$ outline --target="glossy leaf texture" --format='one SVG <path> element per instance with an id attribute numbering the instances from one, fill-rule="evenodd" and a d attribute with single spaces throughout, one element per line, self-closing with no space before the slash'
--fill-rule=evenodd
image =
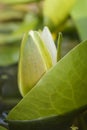
<path id="1" fill-rule="evenodd" d="M 73 49 L 65 56 L 51 69 L 44 75 L 33 89 L 29 92 L 9 114 L 7 118 L 8 122 L 10 120 L 14 121 L 19 120 L 27 120 L 40 119 L 48 117 L 64 115 L 73 111 L 78 110 L 83 107 L 87 106 L 87 41 L 81 43 L 76 47 Z"/>
<path id="2" fill-rule="evenodd" d="M 77 0 L 76 4 L 71 13 L 71 16 L 74 22 L 78 32 L 79 36 L 81 40 L 86 40 L 87 38 L 87 28 L 86 30 L 87 24 L 87 0 Z"/>
<path id="3" fill-rule="evenodd" d="M 69 14 L 71 10 L 74 5 L 76 0 L 69 0 L 71 1 L 65 0 L 50 0 L 52 1 L 48 0 L 45 0 L 44 3 L 43 7 L 43 11 L 44 17 L 46 17 L 45 21 L 46 20 L 45 22 L 49 21 L 47 22 L 51 22 L 53 23 L 52 27 L 53 25 L 57 25 L 57 26 L 61 24 Z M 48 18 L 49 20 L 50 21 L 47 20 Z M 44 23 L 46 24 L 48 23 Z M 49 23 L 48 24 L 49 26 Z"/>

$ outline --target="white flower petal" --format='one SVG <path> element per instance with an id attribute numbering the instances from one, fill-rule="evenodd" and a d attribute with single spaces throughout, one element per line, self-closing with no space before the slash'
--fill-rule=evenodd
<path id="1" fill-rule="evenodd" d="M 57 52 L 55 44 L 52 38 L 52 36 L 48 28 L 46 27 L 45 26 L 41 34 L 42 39 L 44 42 L 44 43 L 46 46 L 51 56 L 53 65 L 56 64 L 57 60 Z"/>

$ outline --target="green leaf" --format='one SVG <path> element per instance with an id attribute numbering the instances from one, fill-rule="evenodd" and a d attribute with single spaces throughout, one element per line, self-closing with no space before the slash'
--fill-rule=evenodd
<path id="1" fill-rule="evenodd" d="M 8 45 L 0 45 L 0 66 L 7 66 L 18 62 L 19 56 L 19 45 L 15 44 L 16 45 L 12 44 L 14 45 L 10 45 L 6 44 Z"/>
<path id="2" fill-rule="evenodd" d="M 54 25 L 58 25 L 57 26 L 61 24 L 69 14 L 72 8 L 72 7 L 74 4 L 76 0 L 68 0 L 70 1 L 66 0 L 50 0 L 52 1 L 48 0 L 45 0 L 44 3 L 43 9 L 43 13 L 46 18 L 45 21 L 46 22 L 50 22 L 46 20 L 47 19 L 48 19 L 52 22 L 53 22 L 52 26 Z M 47 24 L 49 25 L 50 23 Z M 48 23 L 44 23 L 46 24 Z"/>
<path id="3" fill-rule="evenodd" d="M 28 120 L 39 119 L 39 120 L 43 118 L 48 117 L 64 115 L 73 111 L 78 110 L 87 106 L 87 41 L 85 41 L 73 49 L 64 57 L 51 69 L 43 76 L 37 84 L 19 103 L 9 114 L 7 118 L 7 120 L 13 120 L 11 121 L 22 120 Z"/>
<path id="4" fill-rule="evenodd" d="M 60 32 L 58 37 L 57 46 L 57 60 L 58 62 L 61 58 L 61 52 L 62 40 L 62 33 Z"/>
<path id="5" fill-rule="evenodd" d="M 81 40 L 86 40 L 87 38 L 87 28 L 86 30 L 87 24 L 87 0 L 77 0 L 76 6 L 74 7 L 71 13 L 71 16 L 74 22 L 78 32 L 79 36 Z"/>
<path id="6" fill-rule="evenodd" d="M 0 130 L 7 130 L 7 129 L 1 126 L 0 125 Z"/>
<path id="7" fill-rule="evenodd" d="M 73 120 L 73 119 L 76 115 L 75 116 L 76 112 L 75 114 L 74 111 L 72 116 L 70 114 L 59 116 L 54 116 L 46 118 L 41 118 L 34 120 L 18 120 L 14 121 L 12 120 L 8 121 L 9 126 L 9 130 L 16 130 L 14 129 L 19 130 L 25 130 L 23 129 L 30 130 L 49 130 L 47 129 L 52 130 L 54 130 L 55 127 L 55 130 L 68 130 L 66 129 L 70 128 L 71 124 Z M 72 119 L 70 118 L 72 117 Z"/>

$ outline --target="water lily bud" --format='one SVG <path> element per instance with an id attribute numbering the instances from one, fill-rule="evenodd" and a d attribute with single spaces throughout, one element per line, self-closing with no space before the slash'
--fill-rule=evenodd
<path id="1" fill-rule="evenodd" d="M 57 61 L 57 53 L 56 48 L 51 36 L 50 31 L 46 28 L 44 28 L 43 32 L 31 31 L 30 32 L 25 34 L 23 38 L 20 52 L 19 68 L 18 71 L 18 79 L 19 89 L 22 95 L 22 96 L 26 95 L 28 91 L 32 89 L 44 74 L 45 72 L 46 74 L 47 70 L 51 68 Z"/>
<path id="2" fill-rule="evenodd" d="M 44 43 L 48 49 L 52 59 L 52 64 L 55 65 L 57 61 L 57 53 L 55 45 L 51 34 L 48 28 L 46 27 L 45 26 L 42 32 L 41 36 L 44 42 Z"/>

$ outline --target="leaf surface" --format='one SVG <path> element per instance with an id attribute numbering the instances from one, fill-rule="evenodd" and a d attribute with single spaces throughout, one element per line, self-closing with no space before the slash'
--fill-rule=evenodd
<path id="1" fill-rule="evenodd" d="M 72 50 L 64 57 L 51 69 L 45 74 L 31 91 L 22 99 L 19 103 L 9 114 L 7 118 L 7 120 L 14 120 L 12 121 L 19 120 L 25 120 L 40 119 L 45 117 L 49 117 L 58 115 L 63 115 L 67 113 L 70 113 L 71 111 L 78 110 L 82 107 L 85 107 L 87 104 L 87 41 L 84 42 L 80 44 Z"/>

